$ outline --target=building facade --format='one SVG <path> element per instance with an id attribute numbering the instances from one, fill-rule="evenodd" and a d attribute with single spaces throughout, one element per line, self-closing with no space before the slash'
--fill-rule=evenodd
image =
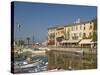
<path id="1" fill-rule="evenodd" d="M 60 46 L 61 45 L 60 42 L 63 41 L 65 32 L 64 27 L 57 27 L 56 29 L 55 40 L 55 44 L 56 46 Z"/>
<path id="2" fill-rule="evenodd" d="M 88 21 L 84 22 L 80 22 L 79 18 L 77 21 L 71 24 L 66 25 L 62 26 L 55 27 L 52 29 L 53 28 L 49 28 L 48 33 L 48 41 L 50 44 L 50 40 L 53 40 L 54 43 L 50 45 L 61 46 L 67 46 L 65 47 L 70 46 L 76 46 L 89 45 L 93 43 L 93 37 L 98 35 L 94 35 L 94 31 L 96 31 L 95 26 L 96 26 L 93 20 Z M 52 39 L 50 35 L 54 36 L 52 37 Z"/>
<path id="3" fill-rule="evenodd" d="M 56 44 L 55 41 L 56 40 L 55 37 L 56 31 L 56 27 L 51 27 L 53 28 L 48 28 L 48 45 L 55 45 Z"/>

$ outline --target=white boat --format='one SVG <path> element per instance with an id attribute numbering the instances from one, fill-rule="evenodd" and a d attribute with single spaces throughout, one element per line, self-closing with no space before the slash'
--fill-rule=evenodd
<path id="1" fill-rule="evenodd" d="M 75 52 L 82 54 L 83 54 L 84 50 L 83 52 L 83 49 Z"/>

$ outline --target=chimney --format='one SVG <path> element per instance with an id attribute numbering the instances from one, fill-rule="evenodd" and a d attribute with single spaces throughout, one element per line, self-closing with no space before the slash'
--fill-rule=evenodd
<path id="1" fill-rule="evenodd" d="M 80 23 L 80 18 L 79 18 L 73 23 L 75 24 L 76 23 Z"/>

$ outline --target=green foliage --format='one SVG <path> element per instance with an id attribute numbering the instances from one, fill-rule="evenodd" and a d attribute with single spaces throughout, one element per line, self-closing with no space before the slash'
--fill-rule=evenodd
<path id="1" fill-rule="evenodd" d="M 25 44 L 25 41 L 21 40 L 19 40 L 18 43 L 19 47 L 20 46 Z"/>
<path id="2" fill-rule="evenodd" d="M 92 20 L 92 21 L 94 24 L 94 29 L 97 30 L 97 19 L 98 18 Z"/>
<path id="3" fill-rule="evenodd" d="M 93 24 L 94 22 L 94 28 L 93 35 L 92 39 L 93 37 L 93 41 L 97 41 L 97 31 L 96 33 L 97 29 L 97 19 L 98 18 L 92 20 Z"/>
<path id="4" fill-rule="evenodd" d="M 69 25 L 64 25 L 64 27 L 68 27 L 72 25 L 67 24 Z"/>
<path id="5" fill-rule="evenodd" d="M 93 33 L 93 41 L 97 41 L 97 34 L 94 30 Z"/>

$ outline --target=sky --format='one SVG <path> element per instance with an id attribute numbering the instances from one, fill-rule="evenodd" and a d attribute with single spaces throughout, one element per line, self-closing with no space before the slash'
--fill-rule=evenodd
<path id="1" fill-rule="evenodd" d="M 75 22 L 79 17 L 82 22 L 85 21 L 90 20 L 97 17 L 97 7 L 95 6 L 83 6 L 75 5 L 59 4 L 52 4 L 42 3 L 20 2 L 14 2 L 14 35 L 16 39 L 21 39 L 26 40 L 27 37 L 30 37 L 32 42 L 34 36 L 34 41 L 37 42 L 41 42 L 45 40 L 46 40 L 47 36 L 48 28 L 50 27 L 59 26 Z M 20 26 L 22 27 L 18 28 L 18 24 L 22 25 Z"/>

